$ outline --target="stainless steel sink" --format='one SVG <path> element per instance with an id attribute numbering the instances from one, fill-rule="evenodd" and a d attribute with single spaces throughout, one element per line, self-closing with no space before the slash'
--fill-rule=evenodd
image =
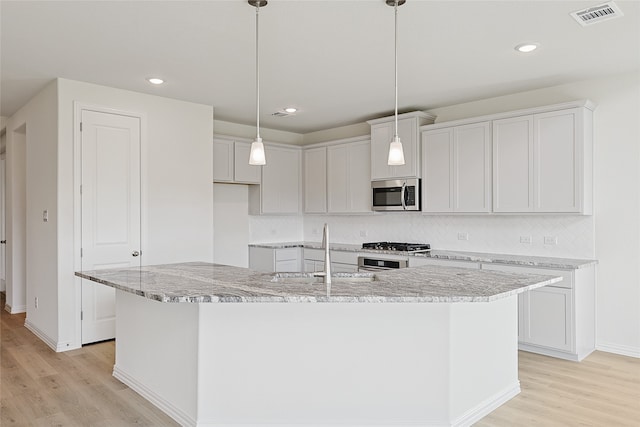
<path id="1" fill-rule="evenodd" d="M 272 277 L 271 282 L 293 284 L 324 284 L 324 277 L 315 275 L 312 273 L 288 272 L 278 272 L 271 275 Z M 370 283 L 378 280 L 376 275 L 374 273 L 366 272 L 360 272 L 356 273 L 335 273 L 331 274 L 331 279 L 332 283 Z"/>

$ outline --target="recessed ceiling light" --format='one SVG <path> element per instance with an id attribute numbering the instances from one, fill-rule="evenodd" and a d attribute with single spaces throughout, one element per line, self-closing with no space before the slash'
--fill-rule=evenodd
<path id="1" fill-rule="evenodd" d="M 297 108 L 293 107 L 288 107 L 284 109 L 285 112 L 290 113 L 295 113 L 297 110 Z"/>
<path id="2" fill-rule="evenodd" d="M 157 85 L 163 84 L 164 82 L 164 80 L 159 78 L 148 78 L 147 81 L 152 84 Z"/>
<path id="3" fill-rule="evenodd" d="M 519 45 L 518 45 L 514 48 L 518 51 L 523 53 L 527 53 L 531 52 L 535 50 L 539 47 L 539 44 L 535 43 L 524 43 Z"/>

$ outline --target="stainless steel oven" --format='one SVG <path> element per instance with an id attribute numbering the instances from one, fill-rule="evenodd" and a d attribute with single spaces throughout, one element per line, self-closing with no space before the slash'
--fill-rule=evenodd
<path id="1" fill-rule="evenodd" d="M 378 181 L 372 181 L 372 210 L 377 211 L 417 211 L 421 210 L 420 197 L 420 180 L 416 178 Z"/>
<path id="2" fill-rule="evenodd" d="M 377 271 L 404 268 L 408 267 L 408 259 L 385 258 L 382 256 L 359 256 L 358 259 L 358 271 Z"/>

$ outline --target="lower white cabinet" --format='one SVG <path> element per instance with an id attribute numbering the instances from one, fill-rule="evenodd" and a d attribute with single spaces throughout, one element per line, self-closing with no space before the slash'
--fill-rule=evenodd
<path id="1" fill-rule="evenodd" d="M 349 273 L 358 271 L 357 258 L 358 260 L 358 253 L 354 252 L 341 251 L 331 250 L 331 267 L 333 273 L 344 272 Z M 325 251 L 322 249 L 314 249 L 307 248 L 303 249 L 304 269 L 305 272 L 309 272 L 324 271 L 324 261 Z"/>
<path id="2" fill-rule="evenodd" d="M 529 291 L 519 295 L 519 348 L 523 350 L 576 361 L 580 361 L 595 350 L 595 275 L 594 266 L 573 270 L 565 270 L 486 264 L 482 264 L 482 269 L 498 271 L 563 276 L 563 281 Z"/>
<path id="3" fill-rule="evenodd" d="M 299 272 L 301 269 L 300 255 L 302 250 L 298 247 L 292 248 L 275 248 L 253 247 L 249 247 L 249 268 L 252 270 L 266 272 Z"/>

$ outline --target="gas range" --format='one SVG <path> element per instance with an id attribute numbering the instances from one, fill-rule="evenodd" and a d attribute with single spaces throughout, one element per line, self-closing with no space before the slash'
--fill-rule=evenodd
<path id="1" fill-rule="evenodd" d="M 419 252 L 425 252 L 430 251 L 430 244 L 407 243 L 391 242 L 373 242 L 369 243 L 362 243 L 362 249 L 369 249 L 389 251 L 408 252 L 414 253 Z"/>

